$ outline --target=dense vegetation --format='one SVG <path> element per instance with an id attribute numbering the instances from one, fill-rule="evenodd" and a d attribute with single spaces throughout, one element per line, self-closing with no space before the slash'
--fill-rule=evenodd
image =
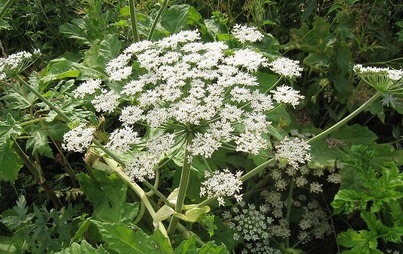
<path id="1" fill-rule="evenodd" d="M 402 121 L 403 107 L 403 5 L 397 1 L 359 0 L 312 0 L 202 1 L 66 0 L 0 0 L 0 253 L 372 253 L 402 253 L 403 219 L 402 215 L 403 182 Z"/>

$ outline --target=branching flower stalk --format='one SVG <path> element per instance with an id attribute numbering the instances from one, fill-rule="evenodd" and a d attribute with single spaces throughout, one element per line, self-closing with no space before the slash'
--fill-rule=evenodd
<path id="1" fill-rule="evenodd" d="M 154 33 L 156 27 L 162 14 L 165 10 L 167 7 L 169 0 L 164 0 L 164 1 L 161 6 L 161 7 L 156 16 L 154 20 L 151 28 L 147 38 L 148 40 L 152 40 L 152 37 Z"/>

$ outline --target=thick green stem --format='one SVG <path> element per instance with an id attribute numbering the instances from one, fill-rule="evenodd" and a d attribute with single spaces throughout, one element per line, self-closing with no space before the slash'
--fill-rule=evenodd
<path id="1" fill-rule="evenodd" d="M 130 15 L 131 21 L 131 25 L 133 37 L 133 41 L 136 42 L 140 41 L 140 36 L 139 36 L 136 11 L 135 4 L 135 0 L 129 0 Z"/>
<path id="2" fill-rule="evenodd" d="M 33 93 L 43 102 L 50 108 L 56 112 L 59 116 L 63 118 L 63 120 L 67 122 L 71 122 L 71 119 L 65 114 L 57 107 L 55 106 L 48 100 L 44 97 L 37 91 L 28 83 L 20 77 L 18 76 L 15 77 L 21 82 L 22 86 L 23 85 L 29 90 Z"/>
<path id="3" fill-rule="evenodd" d="M 294 182 L 294 178 L 293 176 L 290 180 L 289 193 L 288 192 L 287 205 L 286 216 L 287 226 L 287 230 L 289 233 L 290 229 L 290 219 L 292 202 L 293 192 L 295 183 Z M 289 247 L 289 236 L 287 235 L 285 239 L 285 248 L 288 249 Z"/>
<path id="4" fill-rule="evenodd" d="M 346 117 L 331 127 L 312 138 L 306 142 L 311 143 L 323 138 L 335 131 L 341 127 L 356 116 L 361 112 L 368 107 L 382 95 L 382 92 L 377 91 L 370 99 Z"/>
<path id="5" fill-rule="evenodd" d="M 3 7 L 0 11 L 0 20 L 2 19 L 5 14 L 7 10 L 11 5 L 14 1 L 15 0 L 8 0 L 3 6 Z"/>
<path id="6" fill-rule="evenodd" d="M 186 142 L 184 160 L 180 181 L 179 188 L 176 205 L 175 206 L 175 211 L 179 213 L 181 213 L 183 209 L 184 201 L 186 196 L 187 190 L 189 183 L 191 168 L 191 161 L 189 158 L 188 146 L 191 142 L 193 136 L 189 135 Z M 172 217 L 168 228 L 168 234 L 171 234 L 170 235 L 174 233 L 177 226 L 178 221 L 178 217 Z"/>
<path id="7" fill-rule="evenodd" d="M 162 14 L 167 6 L 169 1 L 168 0 L 164 0 L 164 1 L 157 15 L 154 20 L 147 39 L 150 40 L 152 40 L 152 37 L 154 33 L 155 29 Z"/>

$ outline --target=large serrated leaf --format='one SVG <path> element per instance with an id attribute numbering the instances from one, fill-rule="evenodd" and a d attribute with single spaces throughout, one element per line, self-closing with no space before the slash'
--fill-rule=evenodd
<path id="1" fill-rule="evenodd" d="M 190 6 L 185 4 L 186 5 L 175 5 L 166 10 L 161 19 L 161 24 L 166 30 L 172 34 L 176 33 L 183 29 L 187 27 L 187 23 L 188 19 Z"/>
<path id="2" fill-rule="evenodd" d="M 138 210 L 138 203 L 126 203 L 126 197 L 127 185 L 119 178 L 115 175 L 108 175 L 104 172 L 97 170 L 93 170 L 93 174 L 95 179 L 83 173 L 77 175 L 81 190 L 85 193 L 88 200 L 93 204 L 94 208 L 93 217 L 98 220 L 112 222 L 131 222 L 137 214 Z"/>
<path id="3" fill-rule="evenodd" d="M 119 223 L 111 223 L 96 221 L 92 221 L 97 227 L 102 237 L 102 240 L 105 241 L 107 250 L 110 250 L 120 254 L 147 254 L 151 253 L 156 254 L 169 254 L 174 252 L 167 238 L 164 237 L 160 231 L 155 231 L 153 235 L 149 236 L 143 232 L 140 228 L 132 229 L 123 224 Z"/>
<path id="4" fill-rule="evenodd" d="M 118 40 L 118 36 L 114 34 L 110 34 L 105 36 L 104 40 L 98 43 L 94 43 L 88 51 L 84 54 L 84 58 L 83 65 L 91 68 L 96 69 L 102 72 L 104 70 L 107 63 L 108 62 L 119 55 L 122 45 L 120 41 Z"/>
<path id="5" fill-rule="evenodd" d="M 27 141 L 27 146 L 26 144 L 27 149 L 32 149 L 32 153 L 41 155 L 45 156 L 49 158 L 54 158 L 52 150 L 48 144 L 47 133 L 45 130 L 37 130 L 31 134 L 31 136 Z"/>

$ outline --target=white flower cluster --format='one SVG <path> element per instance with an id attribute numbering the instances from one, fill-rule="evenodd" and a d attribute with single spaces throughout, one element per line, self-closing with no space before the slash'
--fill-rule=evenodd
<path id="1" fill-rule="evenodd" d="M 268 65 L 272 71 L 278 74 L 291 79 L 298 77 L 300 77 L 302 72 L 303 68 L 299 66 L 299 62 L 295 60 L 292 60 L 286 57 L 280 57 L 275 60 L 268 64 Z"/>
<path id="2" fill-rule="evenodd" d="M 146 179 L 144 178 L 153 179 L 155 176 L 155 168 L 158 164 L 158 160 L 154 157 L 155 156 L 149 155 L 140 154 L 136 156 L 135 157 L 126 168 L 126 174 L 134 180 L 143 181 Z"/>
<path id="3" fill-rule="evenodd" d="M 271 245 L 268 239 L 263 239 L 263 241 L 255 242 L 250 242 L 245 244 L 245 248 L 241 250 L 241 254 L 247 254 L 251 253 L 256 254 L 280 254 L 284 253 L 282 251 L 271 246 Z"/>
<path id="4" fill-rule="evenodd" d="M 32 63 L 32 59 L 34 55 L 40 54 L 39 50 L 35 50 L 33 54 L 25 51 L 17 52 L 19 53 L 12 54 L 7 57 L 3 58 L 0 58 L 0 80 L 1 80 L 5 79 L 8 75 L 12 75 L 18 73 L 22 71 Z"/>
<path id="5" fill-rule="evenodd" d="M 266 209 L 264 206 L 257 210 L 255 204 L 250 204 L 246 207 L 245 202 L 241 202 L 239 207 L 235 206 L 232 208 L 233 216 L 230 221 L 228 225 L 229 228 L 235 230 L 236 232 L 234 235 L 234 240 L 238 240 L 241 236 L 245 241 L 257 241 L 269 238 L 270 234 L 269 226 L 272 222 L 272 218 L 265 215 Z M 227 214 L 224 218 L 229 217 Z"/>
<path id="6" fill-rule="evenodd" d="M 385 75 L 392 80 L 397 81 L 398 81 L 403 78 L 403 70 L 397 70 L 388 68 L 370 67 L 365 67 L 360 64 L 353 65 L 353 69 L 356 74 L 360 76 L 365 75 Z"/>
<path id="7" fill-rule="evenodd" d="M 292 166 L 293 168 L 297 169 L 301 166 L 298 164 L 305 164 L 311 160 L 310 149 L 310 145 L 304 140 L 300 138 L 296 137 L 285 137 L 276 147 L 277 151 L 275 156 L 277 160 L 286 159 L 288 164 Z"/>
<path id="8" fill-rule="evenodd" d="M 138 137 L 138 133 L 133 131 L 132 127 L 126 126 L 122 127 L 124 128 L 114 130 L 111 134 L 109 138 L 109 142 L 106 145 L 106 147 L 116 151 L 125 152 L 129 150 L 130 150 L 130 145 L 138 144 L 139 143 L 141 139 Z"/>
<path id="9" fill-rule="evenodd" d="M 242 194 L 239 194 L 242 188 L 242 181 L 239 179 L 243 173 L 239 170 L 235 175 L 231 173 L 227 168 L 222 171 L 215 171 L 212 175 L 206 171 L 204 176 L 208 179 L 201 183 L 200 196 L 205 196 L 206 194 L 209 199 L 213 197 L 218 199 L 219 205 L 224 205 L 224 197 L 234 196 L 239 203 L 242 199 Z"/>
<path id="10" fill-rule="evenodd" d="M 94 80 L 94 78 L 83 83 L 73 91 L 74 97 L 77 99 L 81 99 L 88 95 L 94 94 L 97 90 L 101 90 L 101 85 L 102 81 L 99 79 Z"/>
<path id="11" fill-rule="evenodd" d="M 231 53 L 227 52 L 228 46 L 221 42 L 202 43 L 198 41 L 201 37 L 197 31 L 184 31 L 155 42 L 145 41 L 134 43 L 115 59 L 108 63 L 106 70 L 111 81 L 122 81 L 128 79 L 132 61 L 137 61 L 141 70 L 139 75 L 135 80 L 125 81 L 120 95 L 129 100 L 133 104 L 124 106 L 119 119 L 125 125 L 133 125 L 139 122 L 145 122 L 153 128 L 165 128 L 167 124 L 173 122 L 180 126 L 205 126 L 197 132 L 189 148 L 192 156 L 200 156 L 209 157 L 224 143 L 236 144 L 236 151 L 257 154 L 268 146 L 268 141 L 263 137 L 271 123 L 266 118 L 266 113 L 273 108 L 271 96 L 259 92 L 257 79 L 251 74 L 262 66 L 266 66 L 267 62 L 263 55 L 250 49 L 241 49 L 235 50 Z M 96 95 L 92 102 L 97 111 L 108 112 L 113 112 L 119 102 L 119 95 L 103 90 L 100 95 Z M 80 90 L 76 92 L 77 96 L 88 93 Z M 242 29 L 238 26 L 237 30 L 240 34 Z"/>
<path id="12" fill-rule="evenodd" d="M 245 25 L 241 25 L 237 24 L 233 27 L 232 32 L 232 33 L 236 39 L 240 41 L 242 43 L 248 42 L 252 42 L 261 41 L 263 37 L 263 34 L 256 29 L 258 28 L 252 27 L 248 27 Z"/>
<path id="13" fill-rule="evenodd" d="M 273 93 L 273 99 L 279 103 L 284 103 L 292 105 L 295 108 L 300 102 L 300 100 L 304 99 L 304 96 L 299 94 L 299 91 L 294 90 L 293 88 L 288 86 L 283 85 L 278 87 L 277 86 L 276 90 L 270 92 Z"/>
<path id="14" fill-rule="evenodd" d="M 80 124 L 80 125 L 71 130 L 64 134 L 62 148 L 68 151 L 80 152 L 84 152 L 91 143 L 93 138 L 93 133 L 96 129 L 91 127 L 86 127 L 85 124 Z"/>

